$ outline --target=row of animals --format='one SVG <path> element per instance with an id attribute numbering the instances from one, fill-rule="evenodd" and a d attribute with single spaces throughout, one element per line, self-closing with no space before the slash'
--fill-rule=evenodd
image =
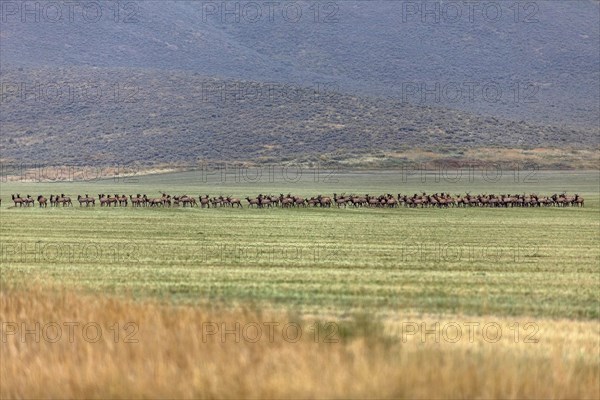
<path id="1" fill-rule="evenodd" d="M 397 197 L 390 194 L 383 194 L 378 196 L 364 195 L 338 195 L 334 193 L 333 197 L 320 195 L 307 198 L 291 194 L 275 196 L 261 194 L 253 198 L 245 197 L 248 207 L 266 208 L 275 207 L 329 207 L 333 206 L 342 207 L 383 207 L 392 208 L 400 206 L 413 207 L 513 207 L 566 206 L 584 206 L 584 200 L 580 195 L 555 194 L 551 196 L 540 196 L 535 194 L 521 195 L 470 194 L 453 196 L 447 193 L 403 195 L 398 193 Z M 97 201 L 102 206 L 127 207 L 130 202 L 133 207 L 142 207 L 199 206 L 203 208 L 208 207 L 243 207 L 242 202 L 239 198 L 228 196 L 211 197 L 207 195 L 196 197 L 185 195 L 172 196 L 164 193 L 159 197 L 147 197 L 147 195 L 112 195 L 99 194 L 97 199 L 93 197 L 77 195 L 77 200 L 80 206 L 95 206 Z M 70 196 L 60 195 L 51 195 L 48 199 L 42 195 L 37 196 L 37 201 L 40 207 L 55 206 L 72 206 L 73 202 Z M 34 206 L 35 200 L 29 195 L 22 197 L 18 194 L 12 194 L 12 200 L 15 206 L 23 207 Z"/>

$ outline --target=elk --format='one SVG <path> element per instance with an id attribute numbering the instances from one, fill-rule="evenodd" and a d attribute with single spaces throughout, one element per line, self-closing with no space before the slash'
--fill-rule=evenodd
<path id="1" fill-rule="evenodd" d="M 57 201 L 57 203 L 61 203 L 63 207 L 68 206 L 72 206 L 72 202 L 70 197 L 66 196 L 63 194 L 61 194 L 59 198 L 55 201 Z"/>
<path id="2" fill-rule="evenodd" d="M 240 199 L 236 198 L 227 197 L 227 200 L 228 202 L 231 206 L 232 208 L 234 205 L 237 206 L 239 208 L 243 208 L 242 204 Z"/>
<path id="3" fill-rule="evenodd" d="M 164 196 L 159 198 L 148 198 L 146 194 L 145 195 L 144 193 L 143 198 L 144 199 L 146 204 L 151 207 L 160 207 L 158 206 L 164 207 L 165 203 L 165 201 Z"/>
<path id="4" fill-rule="evenodd" d="M 98 197 L 99 197 L 100 205 L 101 207 L 105 206 L 110 207 L 112 203 L 116 208 L 118 201 L 116 197 L 113 197 L 107 196 L 104 194 L 99 194 Z"/>
<path id="5" fill-rule="evenodd" d="M 137 194 L 136 198 L 131 195 L 130 194 L 130 198 L 132 205 L 132 207 L 140 207 L 145 203 L 143 199 L 140 194 Z"/>
<path id="6" fill-rule="evenodd" d="M 330 197 L 324 197 L 320 195 L 318 195 L 317 198 L 319 201 L 321 207 L 327 207 L 327 208 L 331 207 L 331 205 L 332 201 Z"/>
<path id="7" fill-rule="evenodd" d="M 453 197 L 450 193 L 442 192 L 430 194 L 423 193 L 410 196 L 399 194 L 395 196 L 389 193 L 376 196 L 368 194 L 361 196 L 353 194 L 341 194 L 333 193 L 333 198 L 320 194 L 307 199 L 290 193 L 286 195 L 282 193 L 278 196 L 259 194 L 256 198 L 244 197 L 250 208 L 265 208 L 280 207 L 284 208 L 299 207 L 316 207 L 329 208 L 332 204 L 339 208 L 351 205 L 358 207 L 366 206 L 376 208 L 396 208 L 401 205 L 410 208 L 422 207 L 420 208 L 477 207 L 497 208 L 520 207 L 584 207 L 584 199 L 579 194 L 569 195 L 565 193 L 548 196 L 539 195 L 534 193 L 526 194 L 472 194 L 467 192 L 466 195 L 457 194 Z M 97 194 L 101 206 L 122 206 L 127 207 L 129 200 L 135 208 L 145 206 L 154 207 L 164 207 L 173 205 L 194 207 L 198 204 L 196 198 L 185 194 L 181 196 L 172 196 L 164 192 L 159 198 L 148 198 L 146 194 L 134 196 Z M 231 196 L 224 196 L 212 197 L 206 195 L 198 197 L 201 208 L 215 206 L 243 208 L 242 200 Z M 40 207 L 46 208 L 49 202 L 51 207 L 55 207 L 61 204 L 65 207 L 72 206 L 72 200 L 63 193 L 59 195 L 50 195 L 49 199 L 40 194 L 37 198 Z M 15 206 L 24 207 L 34 206 L 36 200 L 29 195 L 22 197 L 19 193 L 10 195 Z M 86 194 L 76 196 L 81 207 L 90 205 L 95 206 L 96 199 Z"/>
<path id="8" fill-rule="evenodd" d="M 286 196 L 285 198 L 283 194 L 280 194 L 279 202 L 282 208 L 288 208 L 294 206 L 295 200 L 288 194 L 287 198 Z"/>
<path id="9" fill-rule="evenodd" d="M 120 196 L 117 194 L 116 193 L 114 198 L 116 199 L 118 205 L 121 206 L 127 207 L 128 203 L 128 201 L 127 196 L 123 194 L 123 195 Z"/>
<path id="10" fill-rule="evenodd" d="M 259 200 L 259 208 L 263 208 L 265 207 L 269 208 L 272 207 L 272 202 L 270 198 L 271 197 L 264 197 L 261 195 L 260 194 L 258 198 Z"/>
<path id="11" fill-rule="evenodd" d="M 15 206 L 15 208 L 18 204 L 20 208 L 21 207 L 23 206 L 24 199 L 19 196 L 21 195 L 17 194 L 12 194 L 12 201 L 14 202 Z"/>
<path id="12" fill-rule="evenodd" d="M 294 206 L 301 207 L 306 207 L 305 199 L 303 197 L 299 196 L 295 196 L 293 197 L 294 201 Z"/>
<path id="13" fill-rule="evenodd" d="M 205 197 L 199 196 L 200 206 L 203 208 L 208 207 L 206 208 L 210 208 L 210 196 L 208 195 L 203 196 Z"/>
<path id="14" fill-rule="evenodd" d="M 339 209 L 342 206 L 346 207 L 347 204 L 346 199 L 345 197 L 338 197 L 336 193 L 334 193 L 333 196 L 334 202 Z"/>
<path id="15" fill-rule="evenodd" d="M 85 196 L 78 195 L 78 198 L 77 198 L 80 205 L 80 207 L 84 204 L 88 207 L 90 203 L 94 206 L 95 206 L 95 199 L 87 194 L 85 194 Z"/>
<path id="16" fill-rule="evenodd" d="M 260 207 L 260 203 L 258 199 L 253 199 L 249 197 L 246 197 L 246 199 L 248 203 L 248 207 L 251 208 L 255 206 L 256 208 Z"/>
<path id="17" fill-rule="evenodd" d="M 47 206 L 47 200 L 43 195 L 39 195 L 37 198 L 38 203 L 40 208 L 44 207 L 45 209 Z"/>

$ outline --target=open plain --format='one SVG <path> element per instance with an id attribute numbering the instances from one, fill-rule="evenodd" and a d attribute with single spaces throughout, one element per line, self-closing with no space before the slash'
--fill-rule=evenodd
<path id="1" fill-rule="evenodd" d="M 599 307 L 599 205 L 597 172 L 537 172 L 525 180 L 508 173 L 493 179 L 476 174 L 462 180 L 436 177 L 435 172 L 407 175 L 397 171 L 328 173 L 323 180 L 308 172 L 296 179 L 235 180 L 193 171 L 81 182 L 3 182 L 1 188 L 2 298 L 0 316 L 2 322 L 2 397 L 150 397 L 281 397 L 293 393 L 315 398 L 336 396 L 524 398 L 546 396 L 592 398 L 598 397 Z M 585 198 L 585 207 L 439 208 L 386 208 L 352 207 L 268 209 L 244 208 L 136 207 L 13 207 L 9 195 L 65 193 L 74 198 L 85 193 L 222 195 L 241 197 L 264 194 L 403 193 L 423 193 L 576 193 Z M 437 385 L 423 385 L 428 376 L 436 376 Z M 59 380 L 50 393 L 45 392 L 49 383 Z"/>

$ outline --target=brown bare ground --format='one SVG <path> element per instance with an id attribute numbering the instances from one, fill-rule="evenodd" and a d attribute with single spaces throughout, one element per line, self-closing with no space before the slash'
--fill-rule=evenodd
<path id="1" fill-rule="evenodd" d="M 404 343 L 392 334 L 395 322 L 382 323 L 379 331 L 366 323 L 353 325 L 353 333 L 340 338 L 337 343 L 316 343 L 308 328 L 309 320 L 301 321 L 305 333 L 296 343 L 283 339 L 281 327 L 291 320 L 289 316 L 273 311 L 235 310 L 204 306 L 180 306 L 85 294 L 64 290 L 19 287 L 5 288 L 0 294 L 0 320 L 3 328 L 0 346 L 0 397 L 5 398 L 371 398 L 599 398 L 598 322 L 540 320 L 540 342 L 536 344 L 515 343 L 510 340 L 503 340 L 493 345 L 482 341 L 438 344 L 413 339 Z M 261 339 L 252 343 L 242 337 L 237 343 L 234 334 L 227 335 L 224 341 L 219 334 L 203 337 L 202 333 L 208 322 L 223 323 L 231 330 L 238 321 L 243 328 L 248 323 L 277 322 L 272 341 L 265 330 Z M 57 331 L 41 328 L 40 340 L 37 344 L 34 334 L 9 334 L 10 330 L 24 322 L 29 330 L 39 321 L 41 327 L 53 322 L 63 326 L 61 338 L 52 343 Z M 84 339 L 82 328 L 87 323 L 96 323 L 102 328 L 102 337 L 95 343 Z M 133 322 L 140 330 L 128 338 L 138 343 L 125 343 L 127 333 L 124 328 L 127 322 Z M 68 331 L 64 323 L 77 322 L 70 343 Z M 119 324 L 119 336 L 116 342 L 113 326 Z M 95 330 L 89 328 L 87 339 L 97 336 Z"/>
<path id="2" fill-rule="evenodd" d="M 483 167 L 491 165 L 499 165 L 511 168 L 519 165 L 523 168 L 546 170 L 575 169 L 598 170 L 599 149 L 551 148 L 538 148 L 528 149 L 479 147 L 481 148 L 465 149 L 460 155 L 415 148 L 405 151 L 363 155 L 336 161 L 340 167 L 354 169 L 401 168 L 404 163 L 411 165 L 417 163 L 420 168 L 436 169 L 441 166 L 450 168 L 471 167 Z M 0 158 L 0 164 L 6 164 L 7 175 L 3 177 L 6 182 L 73 181 L 133 177 L 182 171 L 197 168 L 203 164 L 175 163 L 164 163 L 150 167 L 133 165 L 118 168 L 114 166 L 92 167 L 78 167 L 62 165 L 44 166 L 33 166 L 17 163 L 12 160 Z M 236 161 L 235 165 L 242 167 L 256 167 L 262 165 L 253 161 Z M 300 160 L 291 162 L 295 166 L 309 166 L 313 164 Z M 277 145 L 263 145 L 266 152 L 281 148 Z M 222 161 L 218 160 L 207 160 L 206 165 L 216 167 Z M 324 155 L 321 161 L 327 161 L 328 157 Z M 16 169 L 17 173 L 10 172 Z"/>

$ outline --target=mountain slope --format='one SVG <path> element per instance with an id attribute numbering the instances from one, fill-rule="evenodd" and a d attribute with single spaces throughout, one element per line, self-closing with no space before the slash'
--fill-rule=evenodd
<path id="1" fill-rule="evenodd" d="M 319 161 L 364 166 L 366 158 L 379 157 L 384 161 L 397 153 L 400 161 L 403 153 L 427 152 L 463 162 L 474 161 L 478 149 L 498 148 L 496 157 L 502 159 L 501 149 L 556 148 L 569 156 L 545 161 L 546 166 L 563 167 L 581 157 L 579 150 L 597 149 L 598 137 L 594 130 L 546 126 L 500 119 L 436 107 L 416 106 L 392 99 L 350 95 L 307 87 L 293 90 L 277 85 L 266 86 L 260 82 L 221 80 L 192 73 L 142 69 L 65 68 L 4 69 L 1 76 L 7 82 L 41 82 L 52 76 L 53 85 L 31 86 L 28 91 L 15 91 L 0 102 L 0 123 L 2 127 L 0 142 L 2 161 L 9 163 L 35 163 L 41 165 L 109 165 L 139 163 L 150 165 L 167 164 L 190 164 L 207 160 L 261 163 L 288 161 L 306 163 Z"/>
<path id="2" fill-rule="evenodd" d="M 438 23 L 431 16 L 406 7 L 421 3 L 380 1 L 298 2 L 302 15 L 295 23 L 291 12 L 284 18 L 282 5 L 275 8 L 270 22 L 268 10 L 263 6 L 260 20 L 252 24 L 250 8 L 240 8 L 240 20 L 206 7 L 221 6 L 221 2 L 167 1 L 128 2 L 132 8 L 125 10 L 122 4 L 118 16 L 105 4 L 99 22 L 87 22 L 79 11 L 70 22 L 63 8 L 63 22 L 52 23 L 42 16 L 39 22 L 21 22 L 18 16 L 6 15 L 0 30 L 0 68 L 27 66 L 87 66 L 184 70 L 204 75 L 269 82 L 291 82 L 308 86 L 327 81 L 341 91 L 358 95 L 386 96 L 420 105 L 426 104 L 545 124 L 558 124 L 577 127 L 598 127 L 600 111 L 600 24 L 598 1 L 517 2 L 519 13 L 506 2 L 497 3 L 501 16 L 495 17 L 492 9 L 469 9 L 459 1 L 461 16 L 453 23 L 449 9 L 442 13 L 444 2 L 428 2 L 431 7 L 440 6 Z M 413 84 L 431 89 L 440 84 L 439 99 L 414 91 Z M 503 91 L 498 98 L 485 96 L 484 86 Z M 247 7 L 248 2 L 228 2 L 228 7 Z M 477 89 L 471 97 L 465 84 L 477 84 Z M 320 15 L 315 17 L 315 5 Z"/>

